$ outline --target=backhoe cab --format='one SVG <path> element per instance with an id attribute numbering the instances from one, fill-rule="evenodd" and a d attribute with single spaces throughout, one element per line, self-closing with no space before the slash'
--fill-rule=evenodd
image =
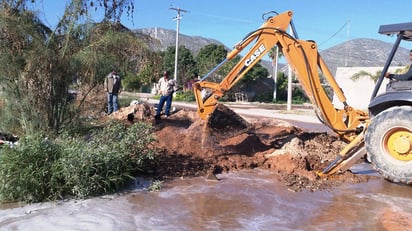
<path id="1" fill-rule="evenodd" d="M 380 95 L 376 95 L 382 86 L 384 75 L 388 71 L 397 50 L 402 42 L 408 42 L 412 41 L 412 22 L 406 23 L 384 25 L 380 26 L 378 33 L 391 36 L 396 36 L 396 40 L 386 62 L 372 94 L 368 108 L 371 121 L 365 134 L 365 144 L 368 156 L 373 166 L 385 179 L 395 182 L 408 184 L 412 184 L 412 85 L 412 80 L 404 81 L 391 80 L 386 86 L 386 91 Z M 408 44 L 410 48 L 412 44 Z"/>
<path id="2" fill-rule="evenodd" d="M 219 104 L 219 99 L 229 90 L 256 64 L 275 46 L 279 48 L 296 75 L 300 84 L 311 102 L 317 115 L 321 122 L 333 130 L 339 138 L 348 143 L 333 162 L 317 175 L 325 176 L 346 170 L 367 153 L 374 167 L 386 179 L 396 182 L 412 184 L 412 124 L 410 118 L 412 114 L 412 93 L 410 88 L 399 90 L 389 91 L 384 94 L 376 96 L 386 72 L 401 41 L 404 40 L 408 41 L 412 40 L 412 23 L 381 26 L 379 33 L 398 36 L 373 93 L 369 107 L 369 113 L 352 107 L 347 103 L 345 95 L 328 68 L 318 51 L 317 45 L 314 41 L 300 40 L 297 36 L 292 20 L 293 11 L 287 11 L 273 16 L 267 18 L 260 28 L 250 33 L 234 47 L 223 62 L 218 65 L 193 86 L 198 107 L 197 110 L 200 117 L 208 121 L 206 124 L 216 132 L 223 129 L 227 134 L 236 130 L 243 131 L 248 128 L 247 122 L 223 105 Z M 223 79 L 220 83 L 204 81 L 225 63 L 235 57 L 249 45 L 250 49 Z M 322 86 L 321 76 L 325 79 L 342 105 L 341 109 L 335 108 Z M 286 33 L 289 27 L 293 30 L 293 35 Z"/>

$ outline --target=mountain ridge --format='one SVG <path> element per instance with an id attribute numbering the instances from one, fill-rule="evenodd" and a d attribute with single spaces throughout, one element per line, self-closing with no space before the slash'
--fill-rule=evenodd
<path id="1" fill-rule="evenodd" d="M 164 51 L 167 47 L 172 46 L 176 46 L 176 31 L 174 30 L 167 29 L 156 27 L 152 28 L 145 28 L 139 29 L 132 31 L 135 33 L 141 33 L 149 36 L 154 39 L 159 40 L 161 48 L 155 49 L 159 51 Z M 215 39 L 207 38 L 200 36 L 191 36 L 179 33 L 179 46 L 183 45 L 184 46 L 191 51 L 196 55 L 200 50 L 203 47 L 210 44 L 225 45 L 219 41 Z"/>
<path id="2" fill-rule="evenodd" d="M 385 42 L 380 40 L 367 38 L 355 38 L 357 39 L 352 39 L 319 52 L 332 74 L 335 74 L 337 67 L 372 67 L 381 66 L 383 67 L 390 52 L 393 44 Z M 134 30 L 134 33 L 149 36 L 158 43 L 149 44 L 150 47 L 157 51 L 164 51 L 167 47 L 176 45 L 176 32 L 177 31 L 158 27 L 152 28 L 145 28 Z M 191 51 L 192 51 L 195 56 L 204 46 L 211 44 L 224 45 L 228 51 L 230 49 L 222 43 L 216 39 L 199 36 L 191 36 L 179 33 L 179 46 L 182 45 Z M 395 65 L 401 66 L 409 63 L 409 50 L 400 46 L 392 62 Z M 268 69 L 271 74 L 272 71 L 272 61 L 262 60 L 261 65 Z M 280 63 L 279 71 L 280 70 L 285 72 L 286 64 Z"/>

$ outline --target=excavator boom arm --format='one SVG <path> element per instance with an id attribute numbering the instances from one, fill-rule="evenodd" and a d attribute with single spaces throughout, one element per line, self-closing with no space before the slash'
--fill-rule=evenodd
<path id="1" fill-rule="evenodd" d="M 350 144 L 339 153 L 336 160 L 331 163 L 325 170 L 319 173 L 320 176 L 332 174 L 339 170 L 343 170 L 347 168 L 351 165 L 365 153 L 364 148 L 364 133 L 369 123 L 369 118 L 367 113 L 363 111 L 355 109 L 348 105 L 344 94 L 319 53 L 315 42 L 298 39 L 286 32 L 291 24 L 293 12 L 288 11 L 267 19 L 260 28 L 247 35 L 242 41 L 238 43 L 232 51 L 228 53 L 226 58 L 218 67 L 227 61 L 232 59 L 248 46 L 252 46 L 249 50 L 231 70 L 220 83 L 215 83 L 204 81 L 207 76 L 203 78 L 193 86 L 196 99 L 198 106 L 198 113 L 202 119 L 210 119 L 215 111 L 219 99 L 229 90 L 255 65 L 269 52 L 272 47 L 276 46 L 281 49 L 284 56 L 296 75 L 301 86 L 310 100 L 315 109 L 319 120 L 330 128 L 343 140 Z M 323 86 L 323 82 L 321 78 L 322 76 L 343 105 L 342 109 L 337 109 L 330 100 Z"/>
<path id="2" fill-rule="evenodd" d="M 217 65 L 220 66 L 227 61 L 232 59 L 236 56 L 253 42 L 255 42 L 248 52 L 231 70 L 219 84 L 204 81 L 200 81 L 194 84 L 193 88 L 198 106 L 198 114 L 202 119 L 206 119 L 213 111 L 219 99 L 230 89 L 255 65 L 269 52 L 271 48 L 275 46 L 277 42 L 273 37 L 273 23 L 281 30 L 285 30 L 288 28 L 291 18 L 291 14 L 287 13 L 276 15 L 276 23 L 272 20 L 267 21 L 257 30 L 248 35 L 234 47 L 232 51 L 228 53 L 226 59 L 221 64 Z M 208 93 L 204 94 L 206 88 Z"/>
<path id="3" fill-rule="evenodd" d="M 286 32 L 291 22 L 293 13 L 288 11 L 270 18 L 265 21 L 260 28 L 246 36 L 242 41 L 235 45 L 235 49 L 228 53 L 225 62 L 232 59 L 247 47 L 252 44 L 250 49 L 232 69 L 220 83 L 215 83 L 204 81 L 197 82 L 194 86 L 195 95 L 198 106 L 198 113 L 202 119 L 206 119 L 213 111 L 220 98 L 230 89 L 255 65 L 269 52 L 272 47 L 278 46 L 281 50 L 288 63 L 293 69 L 304 91 L 317 111 L 320 120 L 334 131 L 342 138 L 347 141 L 353 140 L 362 128 L 360 127 L 368 118 L 367 114 L 362 111 L 354 109 L 347 104 L 344 94 L 319 53 L 315 42 L 300 40 L 295 38 Z M 332 103 L 322 85 L 323 85 L 319 73 L 321 73 L 340 101 L 343 105 L 343 109 L 336 109 Z"/>

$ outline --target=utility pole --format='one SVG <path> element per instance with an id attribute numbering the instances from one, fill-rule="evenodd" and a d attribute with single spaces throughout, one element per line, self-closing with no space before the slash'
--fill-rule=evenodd
<path id="1" fill-rule="evenodd" d="M 349 51 L 350 47 L 348 44 L 346 47 L 346 52 L 347 50 L 345 57 L 345 67 L 347 67 L 347 60 L 349 55 L 350 49 Z M 350 20 L 348 20 L 347 23 L 347 30 L 346 37 L 346 41 L 348 41 L 350 29 Z"/>
<path id="2" fill-rule="evenodd" d="M 288 73 L 287 96 L 287 111 L 290 111 L 292 108 L 292 69 L 290 65 L 288 65 Z M 294 32 L 292 26 L 290 29 L 292 36 Z"/>
<path id="3" fill-rule="evenodd" d="M 275 59 L 275 64 L 274 65 L 272 61 L 272 77 L 274 81 L 274 88 L 273 95 L 273 99 L 276 103 L 277 95 L 277 86 L 278 66 L 279 52 L 279 48 L 280 47 L 276 46 L 276 50 Z"/>
<path id="4" fill-rule="evenodd" d="M 186 10 L 184 10 L 180 8 L 171 7 L 168 9 L 173 10 L 174 10 L 177 12 L 177 16 L 173 18 L 174 21 L 175 19 L 177 23 L 176 30 L 176 37 L 175 58 L 174 75 L 174 80 L 176 84 L 177 85 L 178 85 L 177 81 L 178 69 L 177 70 L 178 62 L 178 57 L 179 39 L 179 32 L 180 20 L 182 19 L 181 12 L 189 12 Z"/>
<path id="5" fill-rule="evenodd" d="M 292 108 L 292 69 L 290 65 L 288 65 L 288 82 L 287 87 L 288 85 L 287 96 L 287 111 L 290 111 Z"/>

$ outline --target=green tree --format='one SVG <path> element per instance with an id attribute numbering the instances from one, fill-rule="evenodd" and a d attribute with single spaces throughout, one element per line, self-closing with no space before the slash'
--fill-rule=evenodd
<path id="1" fill-rule="evenodd" d="M 129 71 L 123 78 L 124 79 L 123 84 L 124 89 L 128 91 L 139 91 L 143 92 L 147 91 L 151 87 L 152 83 L 157 82 L 157 77 L 161 72 L 161 68 L 159 64 L 161 63 L 161 59 L 158 53 L 152 52 L 149 51 L 146 57 L 146 60 L 139 64 L 140 68 L 139 68 L 133 72 Z"/>
<path id="2" fill-rule="evenodd" d="M 259 62 L 246 73 L 243 78 L 239 81 L 238 86 L 240 92 L 242 89 L 247 91 L 252 86 L 256 84 L 259 80 L 259 79 L 266 78 L 270 75 L 269 74 L 268 70 L 261 65 L 260 62 Z"/>
<path id="3" fill-rule="evenodd" d="M 278 76 L 277 89 L 277 101 L 282 101 L 286 102 L 287 100 L 287 94 L 288 80 L 287 75 L 286 75 L 282 72 L 280 72 Z"/>
<path id="4" fill-rule="evenodd" d="M 211 44 L 204 46 L 199 52 L 196 57 L 196 61 L 197 67 L 198 70 L 200 75 L 205 75 L 211 71 L 214 67 L 220 63 L 226 58 L 227 52 L 227 51 L 223 45 Z"/>
<path id="5" fill-rule="evenodd" d="M 178 65 L 178 84 L 181 85 L 186 85 L 186 84 L 197 72 L 196 66 L 196 62 L 190 50 L 183 46 L 179 46 L 179 50 Z"/>
<path id="6" fill-rule="evenodd" d="M 269 73 L 266 68 L 263 67 L 259 62 L 248 71 L 244 75 L 235 85 L 225 93 L 224 100 L 229 101 L 233 101 L 236 99 L 235 94 L 240 92 L 244 93 L 251 90 L 255 85 L 259 83 L 259 79 L 268 77 Z M 210 81 L 217 82 L 217 83 L 221 82 L 234 67 L 240 62 L 241 58 L 239 55 L 223 65 L 217 72 L 217 75 L 213 76 L 212 80 L 207 80 Z"/>
<path id="7" fill-rule="evenodd" d="M 192 77 L 197 73 L 196 66 L 196 62 L 192 54 L 189 49 L 188 49 L 184 46 L 179 46 L 178 54 L 178 74 L 177 79 L 178 85 L 182 85 L 186 83 Z M 174 69 L 175 57 L 175 47 L 171 46 L 166 49 L 166 51 L 162 53 L 163 61 L 163 62 L 162 66 L 164 70 L 169 70 L 172 74 Z"/>
<path id="8" fill-rule="evenodd" d="M 173 73 L 174 68 L 175 56 L 175 47 L 171 46 L 168 46 L 165 51 L 161 52 L 162 61 L 161 68 L 162 66 L 162 71 L 161 71 L 157 74 L 161 75 L 163 71 L 168 71 L 171 73 Z"/>
<path id="9" fill-rule="evenodd" d="M 12 130 L 19 128 L 7 126 L 10 125 L 20 124 L 20 128 L 25 132 L 32 132 L 38 129 L 44 130 L 57 125 L 64 120 L 64 116 L 68 114 L 68 103 L 66 99 L 68 98 L 68 88 L 70 81 L 67 75 L 74 76 L 73 70 L 64 68 L 64 64 L 68 62 L 67 55 L 59 55 L 65 52 L 66 48 L 59 47 L 63 45 L 60 41 L 64 37 L 52 36 L 50 29 L 43 25 L 33 13 L 28 11 L 10 9 L 11 5 L 7 5 L 4 0 L 0 6 L 0 25 L 3 35 L 0 39 L 0 48 L 1 56 L 0 65 L 3 70 L 0 76 L 1 83 L 5 105 L 2 111 L 2 127 L 7 127 Z M 61 75 L 63 69 L 66 69 L 66 74 Z M 66 43 L 66 47 L 73 44 Z"/>
<path id="10" fill-rule="evenodd" d="M 144 85 L 151 84 L 145 77 L 151 75 L 153 71 L 152 67 L 159 59 L 158 55 L 151 51 L 145 42 L 137 38 L 133 32 L 126 28 L 121 23 L 102 22 L 93 26 L 90 31 L 85 33 L 84 45 L 75 55 L 77 66 L 84 67 L 82 78 L 88 78 L 87 81 L 81 81 L 88 84 L 90 88 L 94 88 L 102 83 L 103 79 L 112 67 L 118 69 L 123 76 L 125 88 L 130 90 L 139 89 Z M 128 43 L 128 47 L 123 45 Z M 152 70 L 148 74 L 147 70 Z"/>
<path id="11" fill-rule="evenodd" d="M 225 60 L 227 53 L 226 49 L 221 45 L 211 44 L 206 46 L 201 49 L 196 57 L 197 65 L 200 74 L 204 75 L 208 73 L 214 69 L 220 63 Z M 267 70 L 259 63 L 253 67 L 240 79 L 238 83 L 233 86 L 230 90 L 224 94 L 223 100 L 230 101 L 235 100 L 235 94 L 239 92 L 243 92 L 251 90 L 253 86 L 259 82 L 259 78 L 266 78 L 269 74 Z M 208 77 L 207 81 L 213 82 L 220 83 L 241 60 L 241 56 L 237 56 L 232 59 L 228 61 Z"/>
<path id="12" fill-rule="evenodd" d="M 0 66 L 3 70 L 0 75 L 3 103 L 0 114 L 1 118 L 0 128 L 17 133 L 30 133 L 37 130 L 50 131 L 57 133 L 72 122 L 82 104 L 75 110 L 70 100 L 69 90 L 75 78 L 80 81 L 86 90 L 82 96 L 84 100 L 90 91 L 97 86 L 109 69 L 115 66 L 126 72 L 130 66 L 140 65 L 142 54 L 135 59 L 130 59 L 132 54 L 139 54 L 136 50 L 144 50 L 144 44 L 137 42 L 130 32 L 125 31 L 120 23 L 111 23 L 110 20 L 118 21 L 125 8 L 128 13 L 133 12 L 133 1 L 121 0 L 94 0 L 72 1 L 67 5 L 64 14 L 54 30 L 45 26 L 34 13 L 27 10 L 29 4 L 36 4 L 35 0 L 28 1 L 20 0 L 1 0 L 0 5 L 0 26 L 2 35 L 0 39 Z M 90 9 L 104 9 L 104 16 L 103 23 L 97 25 L 88 23 Z M 128 44 L 132 41 L 131 46 L 126 47 L 121 44 Z M 125 34 L 114 33 L 120 31 Z"/>
<path id="13" fill-rule="evenodd" d="M 282 52 L 279 50 L 278 46 L 274 46 L 268 53 L 268 56 L 271 58 L 272 62 L 272 66 L 273 68 L 272 73 L 272 77 L 274 81 L 273 100 L 275 100 L 276 102 L 277 96 L 277 85 L 278 67 L 279 59 L 283 56 Z"/>

